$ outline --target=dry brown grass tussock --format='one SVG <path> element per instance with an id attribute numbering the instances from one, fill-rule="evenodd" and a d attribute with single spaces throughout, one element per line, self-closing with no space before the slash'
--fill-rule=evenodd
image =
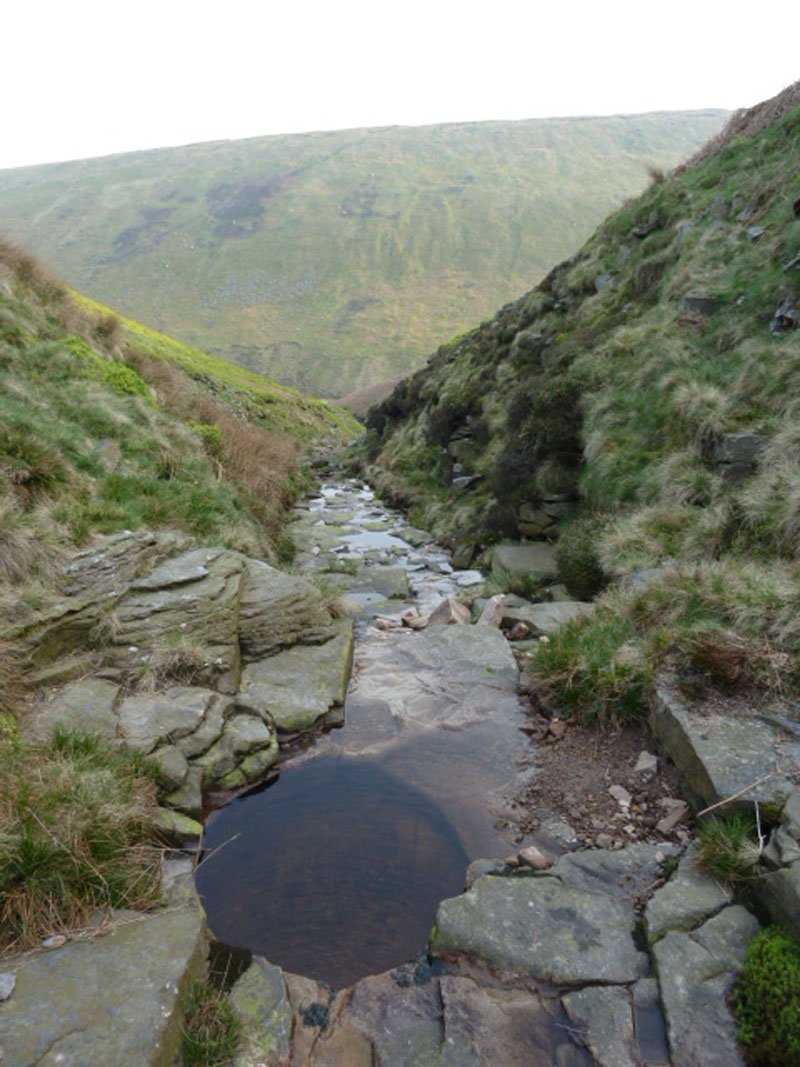
<path id="1" fill-rule="evenodd" d="M 709 141 L 687 161 L 676 168 L 675 174 L 679 174 L 719 152 L 734 138 L 755 136 L 782 117 L 786 112 L 800 104 L 800 80 L 787 87 L 774 97 L 747 109 L 741 109 L 735 112 L 723 130 Z"/>
<path id="2" fill-rule="evenodd" d="M 218 455 L 215 449 L 211 457 L 218 461 L 221 472 L 234 480 L 257 499 L 261 506 L 271 512 L 282 510 L 287 504 L 285 479 L 297 466 L 302 450 L 301 442 L 288 435 L 262 430 L 233 413 L 229 407 L 199 389 L 178 366 L 133 350 L 127 353 L 126 360 L 155 389 L 159 402 L 169 411 L 188 421 L 219 428 L 221 447 Z"/>

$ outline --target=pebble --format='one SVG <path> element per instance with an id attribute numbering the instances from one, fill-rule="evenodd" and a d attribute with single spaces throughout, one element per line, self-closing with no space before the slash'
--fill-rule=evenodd
<path id="1" fill-rule="evenodd" d="M 2 972 L 0 975 L 0 1001 L 5 1001 L 10 997 L 14 989 L 16 981 L 16 975 L 12 972 Z"/>
<path id="2" fill-rule="evenodd" d="M 668 833 L 672 831 L 688 816 L 689 812 L 688 806 L 682 801 L 677 801 L 671 805 L 668 814 L 663 817 L 656 825 L 656 829 L 662 833 Z"/>
<path id="3" fill-rule="evenodd" d="M 62 946 L 67 943 L 67 938 L 63 935 L 54 935 L 47 938 L 42 942 L 42 947 L 47 948 L 57 948 Z"/>
<path id="4" fill-rule="evenodd" d="M 648 776 L 656 773 L 658 768 L 658 761 L 655 755 L 644 750 L 642 750 L 639 755 L 637 762 L 634 768 L 634 772 Z"/>
<path id="5" fill-rule="evenodd" d="M 625 788 L 620 785 L 611 785 L 608 790 L 609 794 L 615 799 L 622 810 L 627 812 L 631 804 L 632 796 Z"/>
<path id="6" fill-rule="evenodd" d="M 536 870 L 545 870 L 552 866 L 553 862 L 552 858 L 541 851 L 535 846 L 529 846 L 520 850 L 518 854 L 518 860 L 521 864 Z"/>

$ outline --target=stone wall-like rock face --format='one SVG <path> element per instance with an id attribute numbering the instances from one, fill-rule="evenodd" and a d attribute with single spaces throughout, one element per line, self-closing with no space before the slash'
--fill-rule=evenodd
<path id="1" fill-rule="evenodd" d="M 80 729 L 150 756 L 158 766 L 167 804 L 192 817 L 201 813 L 203 790 L 236 788 L 262 777 L 279 758 L 278 729 L 285 735 L 308 729 L 344 699 L 352 655 L 352 622 L 332 620 L 319 590 L 304 580 L 224 548 L 187 548 L 185 536 L 143 531 L 102 538 L 91 548 L 77 553 L 65 567 L 66 588 L 72 595 L 19 636 L 32 668 L 58 678 L 61 657 L 73 657 L 94 636 L 103 653 L 87 660 L 96 673 L 51 692 L 41 704 L 32 729 L 44 740 L 57 725 Z M 242 662 L 248 675 L 246 687 L 240 689 Z M 137 687 L 143 676 L 148 682 L 144 690 Z M 261 691 L 269 681 L 269 700 Z"/>

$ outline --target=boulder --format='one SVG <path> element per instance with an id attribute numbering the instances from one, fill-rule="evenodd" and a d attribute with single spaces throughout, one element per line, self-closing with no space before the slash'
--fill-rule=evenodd
<path id="1" fill-rule="evenodd" d="M 234 1060 L 235 1067 L 250 1067 L 259 1061 L 274 1065 L 288 1064 L 290 1058 L 293 1016 L 281 970 L 261 957 L 254 956 L 251 964 L 233 986 L 230 993 L 230 1000 L 241 1021 L 242 1031 L 242 1042 Z"/>
<path id="2" fill-rule="evenodd" d="M 0 1028 L 4 1067 L 32 1067 L 39 1064 L 110 1065 L 117 1067 L 167 1067 L 177 1060 L 181 1039 L 182 1007 L 189 983 L 203 972 L 206 948 L 203 914 L 199 908 L 185 904 L 149 915 L 133 912 L 115 913 L 108 934 L 14 961 L 17 985 L 10 999 L 0 1006 Z"/>
<path id="3" fill-rule="evenodd" d="M 586 849 L 565 854 L 559 859 L 552 872 L 566 884 L 594 893 L 605 893 L 632 905 L 638 895 L 644 893 L 661 874 L 661 861 L 665 855 L 673 855 L 678 851 L 677 847 L 666 843 L 658 845 L 643 843 L 635 843 L 618 850 Z M 543 821 L 541 828 L 543 832 L 547 831 L 548 823 Z M 564 834 L 562 839 L 568 844 L 570 838 Z"/>
<path id="4" fill-rule="evenodd" d="M 198 821 L 177 811 L 159 807 L 155 813 L 153 824 L 165 840 L 179 848 L 192 848 L 197 846 L 202 839 L 203 833 L 203 825 Z"/>
<path id="5" fill-rule="evenodd" d="M 248 714 L 236 714 L 227 719 L 221 738 L 206 752 L 195 761 L 203 770 L 203 786 L 208 788 L 218 783 L 234 770 L 244 757 L 267 748 L 271 745 L 276 749 L 275 741 L 273 732 L 259 716 Z M 240 784 L 247 779 L 243 773 L 241 781 L 231 782 L 227 784 Z"/>
<path id="6" fill-rule="evenodd" d="M 761 456 L 770 441 L 770 436 L 750 433 L 732 433 L 722 435 L 714 446 L 712 456 L 718 474 L 729 481 L 738 481 L 754 472 Z"/>
<path id="7" fill-rule="evenodd" d="M 279 733 L 291 733 L 309 729 L 333 707 L 343 704 L 352 661 L 353 629 L 351 620 L 340 620 L 337 624 L 338 635 L 320 646 L 296 646 L 265 660 L 247 665 L 243 671 L 238 700 L 239 705 L 273 721 Z"/>
<path id="8" fill-rule="evenodd" d="M 219 548 L 192 550 L 162 564 L 150 574 L 131 583 L 129 590 L 115 608 L 114 659 L 122 666 L 135 666 L 154 653 L 167 653 L 184 643 L 190 647 L 201 665 L 198 669 L 197 680 L 202 684 L 226 693 L 234 693 L 238 684 L 240 663 L 238 628 L 240 591 L 246 558 L 238 553 Z"/>
<path id="9" fill-rule="evenodd" d="M 748 944 L 759 930 L 758 921 L 741 906 L 730 906 L 692 932 L 670 931 L 653 946 L 667 1028 L 672 1064 L 676 1067 L 736 1067 L 743 1063 L 736 1039 L 736 1026 L 727 1005 L 727 998 L 742 965 Z"/>
<path id="10" fill-rule="evenodd" d="M 203 723 L 210 709 L 220 706 L 218 696 L 213 690 L 196 687 L 174 686 L 161 693 L 133 695 L 123 700 L 119 709 L 119 733 L 126 746 L 146 754 L 152 752 L 160 745 L 168 743 L 177 743 L 193 734 Z M 184 756 L 189 754 L 183 749 Z"/>
<path id="11" fill-rule="evenodd" d="M 647 957 L 635 948 L 633 934 L 636 918 L 633 907 L 604 892 L 591 892 L 565 884 L 561 879 L 549 874 L 530 877 L 499 877 L 488 875 L 478 879 L 466 894 L 440 902 L 430 945 L 432 954 L 447 959 L 466 957 L 505 972 L 520 972 L 556 985 L 578 985 L 586 983 L 624 983 L 634 981 L 646 973 Z"/>
<path id="12" fill-rule="evenodd" d="M 527 544 L 505 544 L 495 546 L 492 555 L 492 570 L 500 576 L 501 580 L 505 577 L 513 582 L 526 581 L 534 585 L 552 583 L 558 576 L 558 569 L 555 557 L 555 546 L 545 542 L 532 542 Z"/>
<path id="13" fill-rule="evenodd" d="M 188 769 L 186 778 L 182 785 L 163 799 L 163 804 L 195 819 L 201 818 L 203 805 L 202 790 L 202 767 L 191 763 Z"/>
<path id="14" fill-rule="evenodd" d="M 720 308 L 720 300 L 717 296 L 695 292 L 685 294 L 681 301 L 681 309 L 686 312 L 704 317 L 710 317 Z"/>
<path id="15" fill-rule="evenodd" d="M 245 565 L 239 608 L 238 629 L 243 662 L 253 662 L 298 643 L 314 645 L 328 641 L 335 632 L 320 590 L 300 577 L 283 573 L 260 561 L 248 560 Z"/>
<path id="16" fill-rule="evenodd" d="M 156 749 L 149 758 L 158 766 L 159 776 L 159 783 L 163 789 L 171 792 L 177 790 L 185 782 L 189 768 L 188 762 L 180 749 L 173 745 L 167 745 Z"/>
<path id="17" fill-rule="evenodd" d="M 778 732 L 769 724 L 750 718 L 733 718 L 713 713 L 693 714 L 672 690 L 663 685 L 657 685 L 651 699 L 651 724 L 657 739 L 680 773 L 687 798 L 699 809 L 731 797 L 742 790 L 747 790 L 727 807 L 751 808 L 753 799 L 781 807 L 793 789 L 793 784 L 780 774 L 775 773 Z M 783 747 L 787 761 L 800 759 L 800 743 L 786 743 Z"/>
<path id="18" fill-rule="evenodd" d="M 800 942 L 800 860 L 796 860 L 790 864 L 767 875 L 760 887 L 760 899 L 771 918 L 789 930 L 796 939 Z"/>
<path id="19" fill-rule="evenodd" d="M 595 610 L 595 603 L 570 600 L 531 604 L 524 603 L 520 606 L 510 607 L 503 611 L 502 625 L 509 628 L 518 622 L 524 622 L 529 628 L 530 632 L 537 636 L 550 635 L 562 625 L 583 616 L 592 614 Z"/>

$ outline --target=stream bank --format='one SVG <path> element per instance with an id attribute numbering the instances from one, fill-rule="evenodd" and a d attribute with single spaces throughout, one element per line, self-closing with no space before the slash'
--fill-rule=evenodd
<path id="1" fill-rule="evenodd" d="M 299 566 L 324 588 L 223 549 L 199 549 L 176 538 L 143 532 L 102 539 L 68 563 L 69 596 L 24 636 L 43 685 L 35 726 L 77 725 L 157 759 L 166 795 L 165 825 L 184 843 L 203 830 L 194 820 L 211 790 L 243 790 L 280 762 L 283 779 L 333 760 L 369 761 L 435 806 L 470 860 L 467 894 L 445 889 L 427 951 L 381 974 L 362 978 L 339 992 L 257 957 L 233 990 L 248 1038 L 238 1063 L 389 1063 L 726 1064 L 740 1062 L 725 999 L 757 920 L 699 874 L 689 853 L 665 885 L 665 862 L 679 850 L 673 838 L 577 850 L 577 836 L 563 818 L 534 827 L 518 797 L 542 778 L 536 761 L 548 761 L 519 728 L 532 726 L 519 702 L 517 666 L 506 638 L 492 625 L 402 626 L 410 590 L 423 614 L 453 592 L 480 589 L 482 574 L 454 570 L 445 552 L 376 502 L 369 489 L 354 482 L 328 487 L 300 512 L 295 528 Z M 3 964 L 12 992 L 0 1008 L 0 1041 L 8 1064 L 93 1063 L 96 1048 L 114 1050 L 104 1062 L 134 1065 L 172 1063 L 184 990 L 203 963 L 203 923 L 191 885 L 172 889 L 170 908 L 150 915 L 111 914 L 40 953 Z M 754 781 L 754 761 L 766 758 L 751 724 L 745 759 L 725 762 L 717 723 L 710 748 L 666 689 L 661 698 L 659 737 L 688 782 L 692 761 L 715 766 L 692 778 L 699 798 Z M 168 677 L 150 694 L 130 690 L 130 667 L 152 669 L 165 635 L 176 631 L 193 642 L 195 674 L 178 684 Z M 784 810 L 774 849 L 776 895 L 791 912 L 800 826 L 796 789 Z M 80 642 L 111 600 L 120 624 L 100 663 L 81 651 Z M 119 977 L 114 996 L 137 1006 L 137 1020 L 109 1025 L 110 985 L 71 980 L 85 968 L 102 975 L 104 965 Z M 324 604 L 333 592 L 346 593 L 356 607 L 354 651 L 349 620 L 332 619 Z M 555 862 L 541 871 L 503 859 L 535 843 Z M 785 763 L 794 756 L 785 731 L 766 738 Z M 192 875 L 170 860 L 168 881 Z M 143 948 L 154 943 L 171 945 L 167 959 Z M 659 1003 L 665 1008 L 671 1060 L 664 1039 Z M 37 1004 L 55 1006 L 46 1023 Z M 353 681 L 345 696 L 352 656 Z"/>

